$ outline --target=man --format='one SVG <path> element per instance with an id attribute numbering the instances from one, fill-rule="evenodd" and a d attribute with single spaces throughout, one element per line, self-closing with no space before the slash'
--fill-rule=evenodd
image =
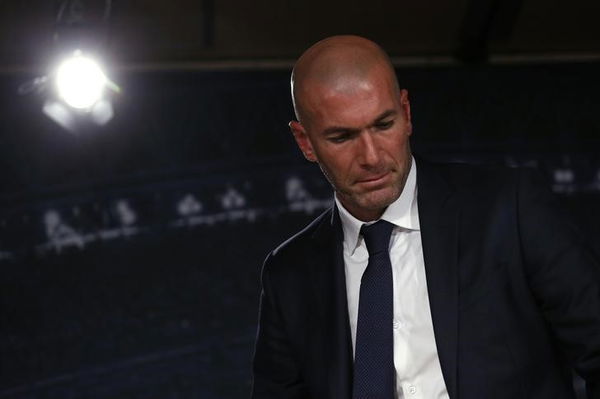
<path id="1" fill-rule="evenodd" d="M 374 43 L 356 36 L 335 36 L 316 43 L 298 59 L 292 75 L 292 93 L 297 120 L 289 123 L 296 142 L 308 161 L 317 162 L 335 190 L 335 206 L 267 256 L 263 269 L 259 327 L 254 362 L 253 398 L 371 399 L 382 398 L 523 398 L 532 399 L 573 398 L 571 366 L 586 380 L 589 398 L 600 398 L 600 294 L 598 266 L 542 185 L 527 171 L 433 164 L 412 156 L 409 141 L 412 130 L 408 91 L 399 88 L 389 57 Z"/>

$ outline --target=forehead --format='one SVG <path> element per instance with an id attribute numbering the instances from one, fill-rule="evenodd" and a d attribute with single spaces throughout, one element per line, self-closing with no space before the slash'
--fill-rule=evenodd
<path id="1" fill-rule="evenodd" d="M 311 90 L 308 94 L 306 103 L 308 123 L 313 129 L 322 129 L 331 125 L 358 128 L 370 124 L 384 112 L 391 110 L 399 110 L 399 95 L 394 84 L 383 75 L 378 74 L 367 79 L 341 81 L 334 85 L 322 85 Z"/>

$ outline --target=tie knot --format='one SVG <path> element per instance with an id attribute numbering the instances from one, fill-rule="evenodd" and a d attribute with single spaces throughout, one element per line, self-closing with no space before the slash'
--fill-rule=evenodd
<path id="1" fill-rule="evenodd" d="M 370 256 L 380 252 L 388 250 L 391 233 L 394 225 L 384 220 L 380 220 L 375 223 L 370 225 L 363 225 L 361 228 L 361 233 L 364 239 Z"/>

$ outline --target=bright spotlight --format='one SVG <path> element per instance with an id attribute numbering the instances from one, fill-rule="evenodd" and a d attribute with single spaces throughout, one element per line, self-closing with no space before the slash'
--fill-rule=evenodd
<path id="1" fill-rule="evenodd" d="M 91 58 L 83 55 L 81 51 L 77 49 L 72 56 L 64 61 L 49 75 L 37 77 L 20 85 L 18 91 L 22 95 L 33 93 L 42 94 L 46 97 L 43 106 L 43 112 L 50 118 L 67 130 L 76 133 L 85 130 L 90 124 L 100 126 L 106 125 L 114 116 L 114 112 L 111 99 L 112 95 L 121 93 L 121 88 L 104 74 L 98 63 Z M 46 90 L 51 87 L 56 90 Z"/>
<path id="2" fill-rule="evenodd" d="M 97 62 L 90 58 L 82 55 L 81 51 L 76 51 L 72 57 L 64 61 L 58 68 L 56 72 L 56 85 L 59 97 L 72 107 L 79 109 L 89 109 L 102 98 L 103 91 L 108 81 Z"/>

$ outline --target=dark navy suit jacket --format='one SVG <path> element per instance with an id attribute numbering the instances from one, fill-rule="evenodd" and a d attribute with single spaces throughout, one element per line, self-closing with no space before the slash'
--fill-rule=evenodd
<path id="1" fill-rule="evenodd" d="M 600 399 L 600 267 L 560 209 L 555 199 L 532 172 L 524 169 L 499 169 L 430 163 L 417 159 L 418 205 L 429 299 L 437 348 L 445 384 L 451 399 L 521 398 L 526 399 L 574 399 L 571 370 L 575 369 L 586 381 L 589 398 Z M 348 318 L 342 248 L 343 233 L 336 209 L 332 208 L 313 221 L 310 225 L 269 254 L 263 268 L 259 326 L 254 359 L 253 399 L 351 399 L 352 353 Z"/>

